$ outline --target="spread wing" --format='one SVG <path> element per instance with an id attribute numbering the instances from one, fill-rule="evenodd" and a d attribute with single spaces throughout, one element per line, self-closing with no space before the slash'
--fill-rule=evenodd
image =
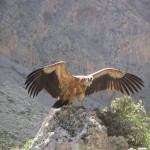
<path id="1" fill-rule="evenodd" d="M 98 71 L 92 74 L 89 75 L 92 76 L 93 76 L 93 81 L 91 85 L 86 89 L 85 94 L 87 96 L 95 92 L 105 90 L 107 89 L 120 91 L 122 94 L 127 93 L 129 96 L 131 92 L 133 95 L 135 91 L 138 92 L 138 90 L 141 90 L 141 87 L 144 87 L 143 82 L 140 78 L 132 74 L 123 72 L 119 70 L 112 68 L 107 68 Z"/>
<path id="2" fill-rule="evenodd" d="M 25 83 L 26 87 L 27 90 L 28 88 L 28 94 L 29 92 L 30 96 L 37 96 L 39 92 L 43 89 L 44 89 L 54 98 L 58 98 L 61 92 L 62 82 L 61 83 L 61 78 L 74 78 L 67 70 L 64 62 L 60 62 L 53 64 L 36 70 L 30 73 L 27 77 L 27 79 Z"/>

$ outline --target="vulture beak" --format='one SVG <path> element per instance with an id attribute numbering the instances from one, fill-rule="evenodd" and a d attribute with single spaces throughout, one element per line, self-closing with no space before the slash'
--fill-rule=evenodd
<path id="1" fill-rule="evenodd" d="M 89 85 L 87 86 L 90 86 L 93 80 L 93 76 L 89 76 L 88 79 Z"/>

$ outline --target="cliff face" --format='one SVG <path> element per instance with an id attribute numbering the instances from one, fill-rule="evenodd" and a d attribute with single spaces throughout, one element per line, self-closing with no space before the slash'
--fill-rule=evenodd
<path id="1" fill-rule="evenodd" d="M 146 85 L 145 89 L 137 95 L 137 98 L 142 98 L 149 109 L 150 103 L 149 98 L 150 94 L 149 92 L 150 84 L 149 80 L 150 76 L 150 55 L 149 51 L 150 47 L 150 31 L 149 16 L 150 2 L 146 0 L 141 1 L 139 0 L 130 2 L 129 0 L 82 0 L 83 1 L 75 0 L 70 1 L 68 0 L 22 0 L 0 0 L 0 52 L 8 57 L 12 60 L 23 64 L 23 65 L 33 69 L 45 65 L 61 60 L 65 61 L 70 71 L 75 74 L 86 74 L 103 68 L 104 67 L 114 67 L 136 74 L 144 80 Z M 116 96 L 121 96 L 114 93 L 106 93 L 91 97 L 95 102 L 88 101 L 88 105 L 93 106 L 99 106 L 103 107 L 110 102 L 111 99 Z M 99 99 L 104 99 L 104 97 L 108 100 L 104 102 Z"/>

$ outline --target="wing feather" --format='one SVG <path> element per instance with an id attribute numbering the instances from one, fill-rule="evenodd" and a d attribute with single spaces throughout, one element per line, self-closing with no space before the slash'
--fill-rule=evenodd
<path id="1" fill-rule="evenodd" d="M 122 87 L 122 83 L 120 79 L 118 81 L 118 85 L 119 83 L 121 93 L 124 94 L 124 92 Z"/>
<path id="2" fill-rule="evenodd" d="M 116 88 L 119 92 L 120 90 L 118 83 L 118 80 L 117 78 L 115 84 L 116 82 Z"/>
<path id="3" fill-rule="evenodd" d="M 117 90 L 118 90 L 117 87 L 116 83 L 113 79 L 114 89 Z"/>
<path id="4" fill-rule="evenodd" d="M 108 78 L 107 87 L 108 89 L 110 85 L 110 80 Z"/>
<path id="5" fill-rule="evenodd" d="M 125 83 L 125 84 L 131 93 L 134 94 L 134 93 L 130 84 L 125 78 L 124 76 L 123 80 Z"/>
<path id="6" fill-rule="evenodd" d="M 135 91 L 138 92 L 137 88 L 134 84 L 132 79 L 125 77 L 125 78 L 130 84 Z"/>
<path id="7" fill-rule="evenodd" d="M 125 92 L 129 95 L 129 93 L 126 83 L 125 84 L 124 80 L 120 81 L 122 82 L 122 86 Z"/>
<path id="8" fill-rule="evenodd" d="M 89 75 L 89 76 L 93 76 L 93 81 L 91 85 L 86 89 L 85 94 L 87 96 L 95 92 L 109 89 L 112 90 L 120 91 L 122 94 L 127 93 L 129 96 L 131 92 L 133 95 L 136 91 L 137 92 L 143 88 L 140 87 L 144 86 L 142 79 L 141 79 L 135 75 L 134 75 L 130 73 L 126 73 L 120 70 L 119 70 L 112 68 L 106 68 L 101 70 L 100 70 L 94 73 Z"/>
<path id="9" fill-rule="evenodd" d="M 113 82 L 111 78 L 110 80 L 110 88 L 112 91 L 113 87 Z"/>
<path id="10" fill-rule="evenodd" d="M 134 80 L 139 86 L 139 84 L 144 87 L 143 82 L 142 80 L 134 75 L 132 77 L 132 74 L 127 73 L 127 75 L 126 76 L 131 79 Z M 141 90 L 141 87 L 140 88 Z"/>

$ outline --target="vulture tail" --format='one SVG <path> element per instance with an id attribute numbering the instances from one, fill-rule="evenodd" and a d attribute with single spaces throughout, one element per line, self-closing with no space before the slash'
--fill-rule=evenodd
<path id="1" fill-rule="evenodd" d="M 68 104 L 69 102 L 69 100 L 63 102 L 62 100 L 57 100 L 52 107 L 55 108 L 59 108 L 63 106 Z"/>

